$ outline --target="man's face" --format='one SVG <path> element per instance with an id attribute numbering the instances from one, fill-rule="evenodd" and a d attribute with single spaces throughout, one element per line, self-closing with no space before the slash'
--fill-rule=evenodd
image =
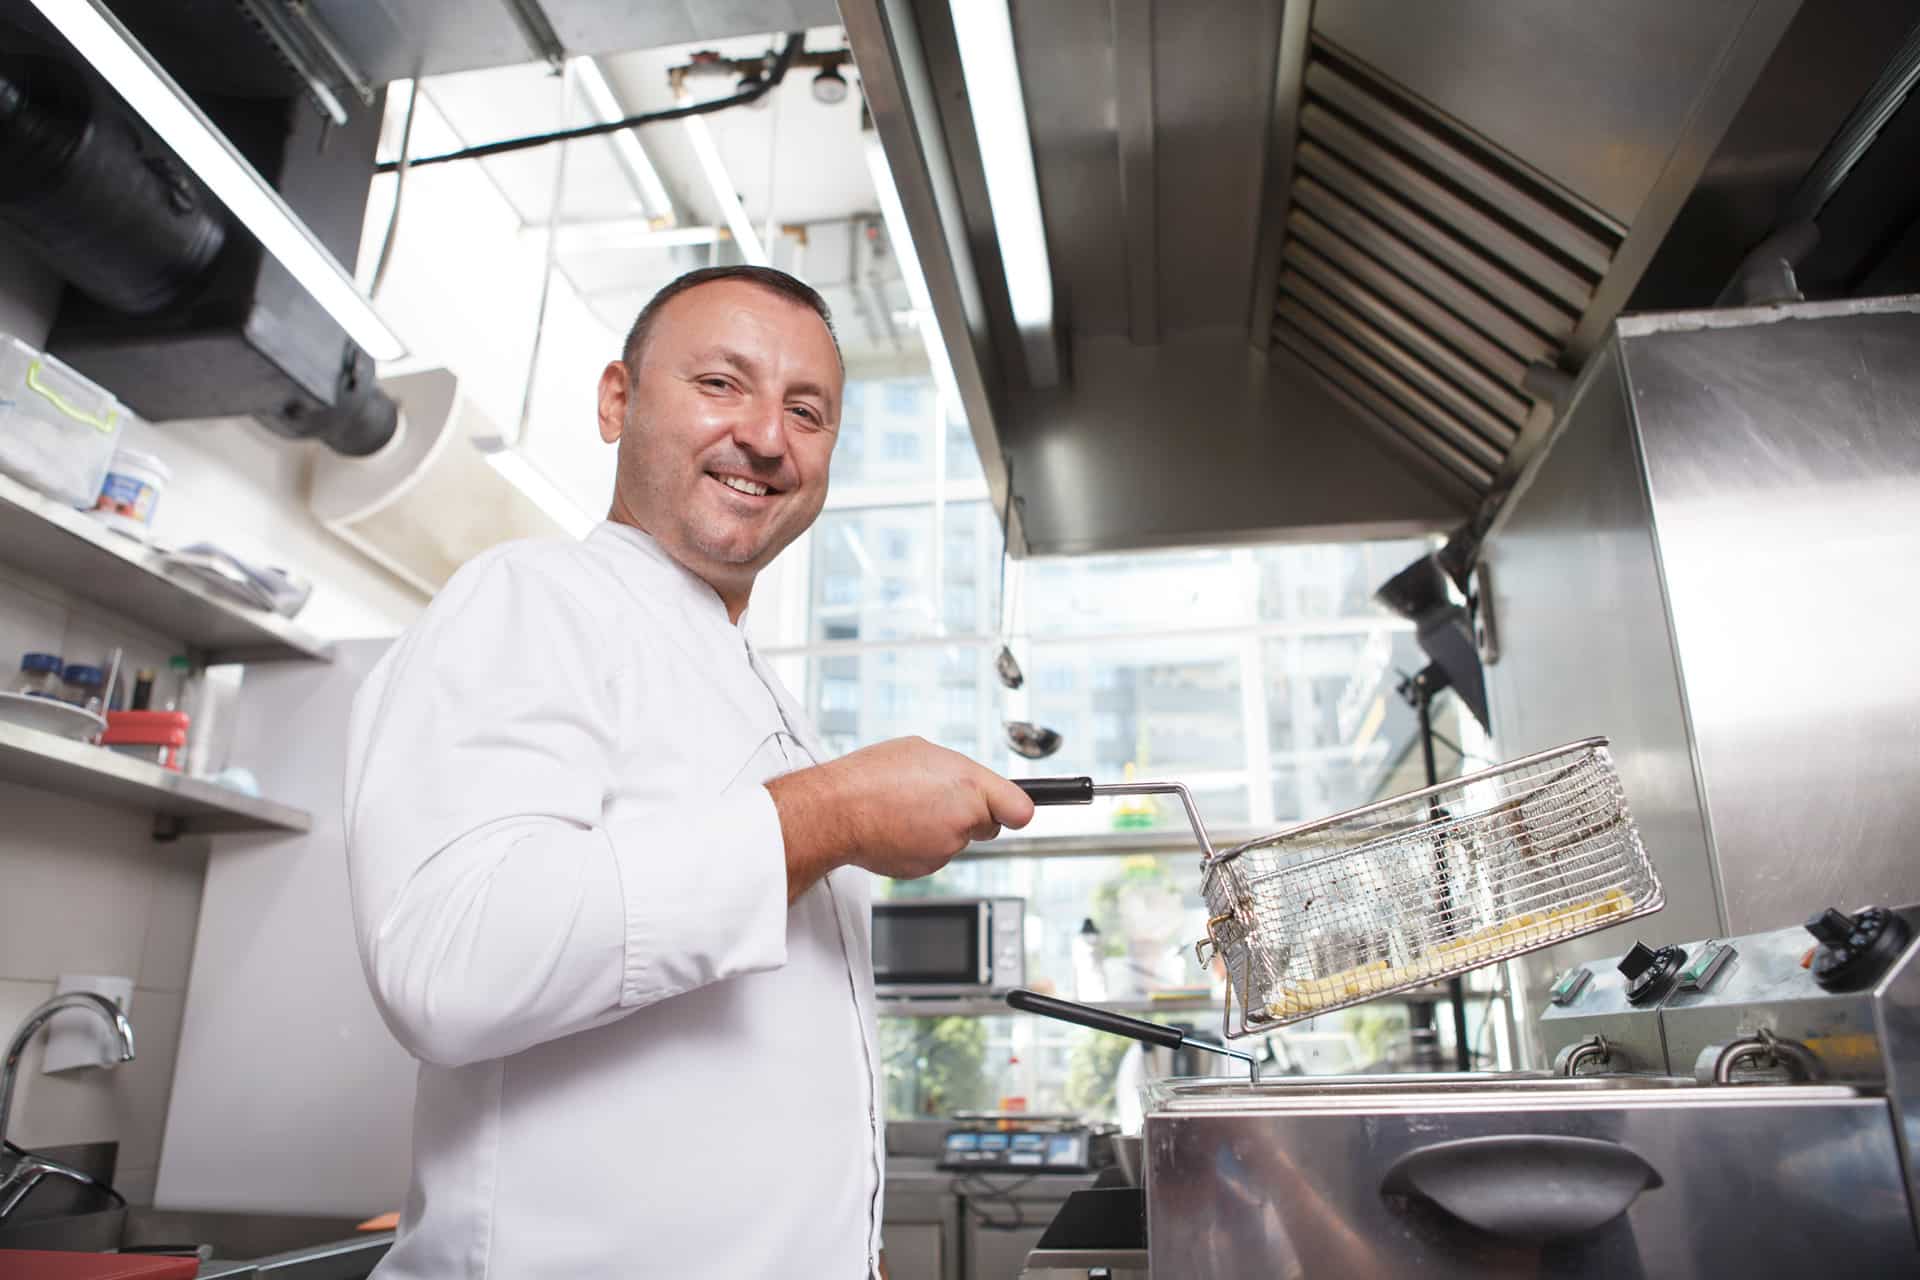
<path id="1" fill-rule="evenodd" d="M 808 307 L 753 283 L 725 280 L 699 286 L 670 300 L 656 316 L 630 387 L 626 367 L 616 360 L 603 372 L 600 388 L 601 436 L 620 445 L 614 513 L 648 532 L 678 561 L 716 588 L 736 616 L 757 573 L 814 521 L 826 498 L 829 460 L 837 434 L 844 374 L 823 320 Z"/>

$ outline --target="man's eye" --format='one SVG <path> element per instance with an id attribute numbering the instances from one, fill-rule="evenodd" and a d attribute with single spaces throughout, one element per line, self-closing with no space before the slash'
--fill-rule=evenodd
<path id="1" fill-rule="evenodd" d="M 804 405 L 792 406 L 792 411 L 802 416 L 808 421 L 816 424 L 820 421 L 819 416 L 812 408 Z"/>
<path id="2" fill-rule="evenodd" d="M 718 390 L 725 390 L 729 388 L 729 384 L 726 379 L 718 377 L 707 377 L 700 379 L 700 384 L 705 387 Z"/>

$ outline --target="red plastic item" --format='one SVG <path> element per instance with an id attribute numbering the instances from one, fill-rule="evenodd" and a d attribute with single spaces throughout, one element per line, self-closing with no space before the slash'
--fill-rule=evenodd
<path id="1" fill-rule="evenodd" d="M 189 713 L 173 711 L 112 711 L 107 714 L 108 727 L 101 741 L 106 745 L 185 746 L 190 722 Z"/>
<path id="2" fill-rule="evenodd" d="M 101 739 L 103 745 L 111 747 L 152 748 L 132 752 L 175 772 L 181 771 L 191 716 L 187 713 L 174 711 L 113 711 L 107 713 L 108 727 Z"/>
<path id="3" fill-rule="evenodd" d="M 8 1280 L 193 1280 L 199 1273 L 198 1258 L 165 1257 L 131 1254 L 106 1254 L 60 1251 L 0 1250 L 0 1276 Z"/>

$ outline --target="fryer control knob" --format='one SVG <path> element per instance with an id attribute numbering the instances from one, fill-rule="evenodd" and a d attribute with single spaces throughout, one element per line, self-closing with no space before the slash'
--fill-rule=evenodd
<path id="1" fill-rule="evenodd" d="M 1853 932 L 1853 920 L 1842 912 L 1830 907 L 1806 923 L 1805 927 L 1818 941 L 1829 946 L 1844 946 L 1848 935 Z"/>
<path id="2" fill-rule="evenodd" d="M 1630 1004 L 1637 1005 L 1653 1000 L 1664 993 L 1687 958 L 1685 950 L 1669 944 L 1656 950 L 1637 941 L 1617 965 L 1618 969 L 1627 980 L 1626 995 Z"/>
<path id="3" fill-rule="evenodd" d="M 1807 922 L 1806 927 L 1819 943 L 1810 965 L 1816 983 L 1824 989 L 1832 991 L 1856 990 L 1877 980 L 1903 952 L 1913 933 L 1906 921 L 1886 907 L 1870 906 L 1851 916 L 1831 907 Z"/>

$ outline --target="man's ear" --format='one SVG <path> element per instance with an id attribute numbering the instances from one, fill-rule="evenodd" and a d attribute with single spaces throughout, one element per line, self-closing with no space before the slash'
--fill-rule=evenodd
<path id="1" fill-rule="evenodd" d="M 599 434 L 605 443 L 614 443 L 620 439 L 625 424 L 630 394 L 630 382 L 626 364 L 621 360 L 613 360 L 604 367 L 598 384 L 598 416 Z"/>

